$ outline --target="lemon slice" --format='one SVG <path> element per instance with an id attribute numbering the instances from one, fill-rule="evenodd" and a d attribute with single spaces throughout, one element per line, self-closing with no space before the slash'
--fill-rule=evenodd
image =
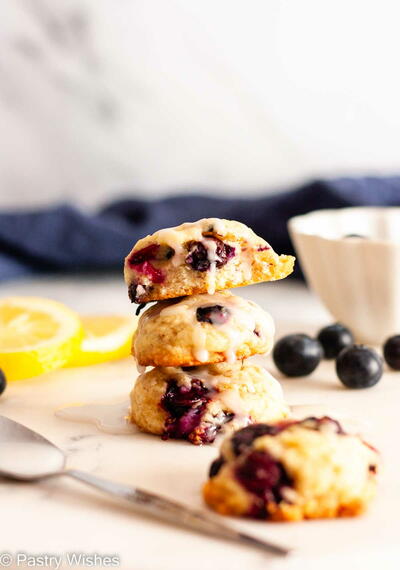
<path id="1" fill-rule="evenodd" d="M 9 381 L 33 377 L 61 367 L 70 359 L 79 346 L 82 338 L 82 328 L 79 316 L 59 302 L 47 299 L 32 297 L 10 297 L 0 300 L 0 366 Z"/>
<path id="2" fill-rule="evenodd" d="M 137 325 L 137 317 L 126 317 L 111 315 L 95 315 L 91 316 L 80 316 L 84 331 L 84 336 L 80 347 L 68 364 L 68 366 L 84 366 L 124 358 L 129 356 L 131 352 L 131 345 L 132 337 Z"/>

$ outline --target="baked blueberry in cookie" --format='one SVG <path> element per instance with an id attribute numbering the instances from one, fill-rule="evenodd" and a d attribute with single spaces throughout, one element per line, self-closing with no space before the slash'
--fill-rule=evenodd
<path id="1" fill-rule="evenodd" d="M 249 452 L 244 461 L 239 464 L 235 471 L 235 477 L 246 490 L 256 497 L 250 509 L 249 515 L 255 518 L 266 518 L 267 513 L 266 506 L 269 503 L 279 503 L 284 500 L 285 490 L 292 487 L 292 482 L 281 462 L 273 458 L 268 452 L 256 451 Z"/>
<path id="2" fill-rule="evenodd" d="M 205 305 L 197 308 L 196 313 L 196 318 L 198 322 L 204 322 L 209 323 L 214 325 L 225 324 L 228 320 L 231 314 L 229 310 L 226 306 L 220 305 Z"/>
<path id="3" fill-rule="evenodd" d="M 132 302 L 141 303 L 202 293 L 208 293 L 258 282 L 281 279 L 292 273 L 294 260 L 291 256 L 277 255 L 268 243 L 243 224 L 235 221 L 209 218 L 171 228 L 163 229 L 138 241 L 126 258 L 124 272 L 130 298 Z"/>
<path id="4" fill-rule="evenodd" d="M 243 428 L 224 440 L 219 457 L 211 465 L 208 482 L 204 485 L 204 497 L 207 503 L 219 513 L 271 520 L 289 521 L 316 518 L 327 518 L 358 515 L 367 507 L 375 492 L 379 461 L 378 452 L 358 436 L 346 433 L 338 421 L 326 416 L 307 418 L 303 420 L 286 420 L 271 424 L 254 424 Z"/>
<path id="5" fill-rule="evenodd" d="M 169 381 L 164 395 L 161 400 L 161 407 L 167 412 L 168 416 L 165 423 L 163 438 L 186 439 L 196 444 L 205 443 L 212 443 L 223 424 L 233 418 L 233 413 L 222 411 L 218 414 L 213 416 L 212 421 L 205 422 L 204 419 L 207 405 L 213 394 L 213 390 L 205 386 L 201 380 L 193 378 L 189 386 L 178 384 L 177 380 Z"/>
<path id="6" fill-rule="evenodd" d="M 168 246 L 162 246 L 157 244 L 153 244 L 137 251 L 130 256 L 129 261 L 130 266 L 135 269 L 135 271 L 148 277 L 152 283 L 162 283 L 164 279 L 162 271 L 154 266 L 154 262 L 162 262 L 170 259 L 174 254 L 174 250 Z"/>
<path id="7" fill-rule="evenodd" d="M 185 259 L 185 263 L 197 271 L 201 272 L 210 270 L 212 263 L 215 263 L 216 268 L 221 268 L 231 259 L 235 256 L 235 248 L 223 242 L 217 238 L 212 236 L 210 237 L 205 237 L 202 243 L 194 241 L 187 244 L 188 254 Z M 211 256 L 210 254 L 210 249 L 215 250 Z"/>
<path id="8" fill-rule="evenodd" d="M 155 368 L 139 376 L 131 394 L 131 420 L 143 431 L 159 435 L 165 439 L 183 439 L 195 444 L 212 443 L 220 431 L 232 431 L 253 422 L 282 420 L 287 417 L 289 412 L 279 383 L 263 368 L 244 362 L 237 362 L 231 365 L 226 363 L 187 368 L 165 367 Z"/>
<path id="9" fill-rule="evenodd" d="M 204 294 L 159 302 L 143 313 L 139 320 L 138 327 L 132 342 L 132 353 L 141 366 L 173 366 L 184 367 L 224 361 L 232 362 L 236 359 L 242 359 L 255 354 L 263 354 L 270 350 L 273 342 L 274 326 L 271 316 L 254 303 L 227 292 L 219 292 L 212 295 Z"/>

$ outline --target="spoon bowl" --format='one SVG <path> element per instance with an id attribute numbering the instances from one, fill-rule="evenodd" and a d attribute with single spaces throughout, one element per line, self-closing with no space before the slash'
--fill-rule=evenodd
<path id="1" fill-rule="evenodd" d="M 23 425 L 3 416 L 0 416 L 0 475 L 17 480 L 31 481 L 50 476 L 60 472 L 64 470 L 66 459 L 65 454 L 57 447 L 47 439 Z"/>

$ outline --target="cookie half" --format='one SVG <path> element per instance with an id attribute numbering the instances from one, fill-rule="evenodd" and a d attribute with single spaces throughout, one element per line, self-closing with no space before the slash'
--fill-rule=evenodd
<path id="1" fill-rule="evenodd" d="M 207 218 L 191 223 L 186 223 L 173 228 L 162 229 L 138 241 L 125 260 L 124 272 L 130 298 L 132 302 L 141 303 L 203 293 L 213 294 L 216 290 L 223 290 L 264 281 L 270 281 L 284 278 L 293 271 L 294 257 L 276 254 L 269 244 L 245 225 L 239 222 L 214 218 Z"/>
<path id="2" fill-rule="evenodd" d="M 280 384 L 262 367 L 244 362 L 238 362 L 232 365 L 224 363 L 186 369 L 169 367 L 153 369 L 139 376 L 131 393 L 131 420 L 143 431 L 159 435 L 166 439 L 170 438 L 187 440 L 194 444 L 212 443 L 220 430 L 228 431 L 240 428 L 252 422 L 275 421 L 288 417 L 289 409 L 285 402 Z"/>
<path id="3" fill-rule="evenodd" d="M 213 295 L 197 295 L 180 299 L 159 302 L 141 315 L 132 343 L 132 353 L 141 366 L 191 366 L 226 361 L 230 362 L 248 357 L 254 354 L 264 354 L 272 348 L 274 331 L 274 324 L 271 316 L 254 303 L 227 292 L 220 292 Z"/>
<path id="4" fill-rule="evenodd" d="M 379 458 L 377 451 L 358 436 L 345 433 L 338 422 L 328 417 L 317 418 L 313 417 L 300 421 L 287 421 L 276 424 L 256 424 L 240 430 L 223 442 L 220 456 L 211 466 L 210 477 L 203 490 L 204 497 L 209 506 L 221 514 L 242 516 L 279 521 L 293 521 L 305 519 L 355 516 L 363 512 L 375 493 Z"/>

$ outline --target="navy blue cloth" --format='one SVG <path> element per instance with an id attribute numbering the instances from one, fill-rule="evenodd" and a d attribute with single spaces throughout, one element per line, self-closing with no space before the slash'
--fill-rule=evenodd
<path id="1" fill-rule="evenodd" d="M 136 240 L 158 229 L 205 217 L 220 217 L 242 221 L 273 245 L 278 253 L 293 253 L 286 225 L 289 217 L 322 208 L 336 208 L 350 206 L 400 205 L 400 177 L 345 178 L 313 182 L 291 191 L 263 197 L 246 197 L 245 191 L 242 198 L 218 198 L 196 194 L 171 197 L 155 201 L 148 201 L 128 198 L 110 204 L 95 214 L 85 213 L 70 205 L 61 205 L 46 209 L 33 211 L 0 213 L 0 280 L 42 272 L 68 272 L 121 269 L 123 257 L 128 253 Z"/>

